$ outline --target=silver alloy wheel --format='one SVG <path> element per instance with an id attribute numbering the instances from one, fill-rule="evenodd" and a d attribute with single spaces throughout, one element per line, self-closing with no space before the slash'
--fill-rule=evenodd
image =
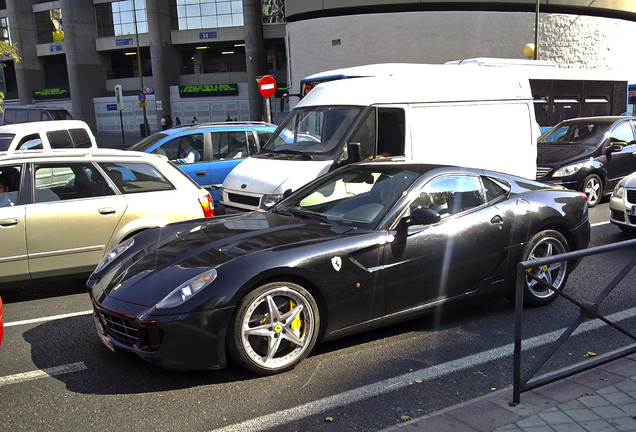
<path id="1" fill-rule="evenodd" d="M 241 319 L 241 342 L 243 350 L 254 364 L 259 368 L 276 371 L 283 370 L 303 358 L 315 342 L 316 322 L 315 311 L 309 301 L 302 293 L 283 285 L 265 291 L 251 301 Z"/>
<path id="2" fill-rule="evenodd" d="M 531 273 L 543 281 L 558 289 L 562 288 L 566 279 L 567 273 L 567 261 L 563 262 L 558 262 L 529 269 Z M 526 259 L 531 260 L 541 258 L 549 257 L 567 252 L 565 246 L 558 238 L 551 236 L 546 236 L 537 242 L 530 251 Z M 533 297 L 539 300 L 545 300 L 554 296 L 554 292 L 546 286 L 531 278 L 526 275 L 526 285 L 529 292 Z"/>
<path id="3" fill-rule="evenodd" d="M 601 200 L 602 185 L 601 181 L 599 177 L 595 175 L 591 175 L 586 178 L 584 184 L 583 191 L 587 197 L 588 201 L 588 206 L 591 207 L 595 206 Z"/>

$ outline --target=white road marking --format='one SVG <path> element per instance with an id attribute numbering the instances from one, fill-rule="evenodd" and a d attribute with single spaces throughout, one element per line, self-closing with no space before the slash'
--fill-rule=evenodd
<path id="1" fill-rule="evenodd" d="M 5 322 L 3 327 L 9 327 L 37 323 L 45 322 L 50 321 L 72 317 L 90 314 L 92 314 L 92 310 L 88 310 L 90 311 L 85 311 L 79 312 L 60 315 L 39 318 L 35 319 L 18 321 L 12 322 Z"/>
<path id="2" fill-rule="evenodd" d="M 7 385 L 29 381 L 41 378 L 50 377 L 75 372 L 87 369 L 83 361 L 75 363 L 38 370 L 2 377 L 0 377 L 0 387 Z"/>
<path id="3" fill-rule="evenodd" d="M 513 355 L 514 343 L 437 365 L 404 374 L 393 378 L 371 384 L 291 408 L 214 430 L 213 432 L 253 432 L 267 430 L 329 410 L 390 392 L 414 384 L 416 380 L 421 381 L 428 381 L 439 378 L 445 375 L 464 370 L 504 357 Z M 563 333 L 566 328 L 527 339 L 522 344 L 524 350 L 535 348 L 551 343 Z M 615 323 L 630 318 L 636 317 L 636 308 L 632 308 L 605 317 Z M 592 331 L 605 326 L 600 320 L 584 322 L 573 335 L 578 335 Z"/>
<path id="4" fill-rule="evenodd" d="M 603 222 L 595 223 L 590 225 L 591 227 L 595 227 L 603 225 L 610 224 L 610 222 L 609 221 L 605 221 Z"/>

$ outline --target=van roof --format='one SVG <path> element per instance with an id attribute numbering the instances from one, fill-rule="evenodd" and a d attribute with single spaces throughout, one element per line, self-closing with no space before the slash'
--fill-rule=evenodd
<path id="1" fill-rule="evenodd" d="M 391 74 L 338 80 L 325 82 L 318 85 L 301 100 L 297 106 L 346 105 L 369 106 L 383 104 L 477 101 L 500 100 L 524 100 L 533 101 L 528 79 L 517 75 L 513 68 L 495 68 L 461 67 L 445 65 L 412 65 L 407 68 L 396 68 Z"/>

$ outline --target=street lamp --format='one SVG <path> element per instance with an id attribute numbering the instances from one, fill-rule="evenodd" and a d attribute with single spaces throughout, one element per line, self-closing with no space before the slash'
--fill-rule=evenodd
<path id="1" fill-rule="evenodd" d="M 141 57 L 139 40 L 137 20 L 136 17 L 137 10 L 136 7 L 135 0 L 131 0 L 133 1 L 133 15 L 135 31 L 136 43 L 137 57 L 139 73 L 140 81 L 140 90 L 142 93 L 144 88 L 143 77 L 142 62 Z M 143 131 L 142 138 L 149 135 L 149 125 L 148 123 L 145 102 L 142 102 L 143 118 Z"/>

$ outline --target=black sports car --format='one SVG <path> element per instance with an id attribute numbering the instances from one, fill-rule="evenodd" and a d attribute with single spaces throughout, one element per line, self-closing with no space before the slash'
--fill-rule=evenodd
<path id="1" fill-rule="evenodd" d="M 107 347 L 135 352 L 144 359 L 169 368 L 219 368 L 226 365 L 228 354 L 243 367 L 264 375 L 290 370 L 306 357 L 317 340 L 330 339 L 410 318 L 444 301 L 497 290 L 514 290 L 517 262 L 587 247 L 590 235 L 587 205 L 582 193 L 496 172 L 386 160 L 348 165 L 310 183 L 275 205 L 271 210 L 177 223 L 144 232 L 119 245 L 105 257 L 88 281 L 98 333 Z M 532 269 L 540 278 L 561 289 L 575 263 L 566 262 Z M 547 304 L 556 294 L 528 277 L 525 299 L 531 305 Z"/>

